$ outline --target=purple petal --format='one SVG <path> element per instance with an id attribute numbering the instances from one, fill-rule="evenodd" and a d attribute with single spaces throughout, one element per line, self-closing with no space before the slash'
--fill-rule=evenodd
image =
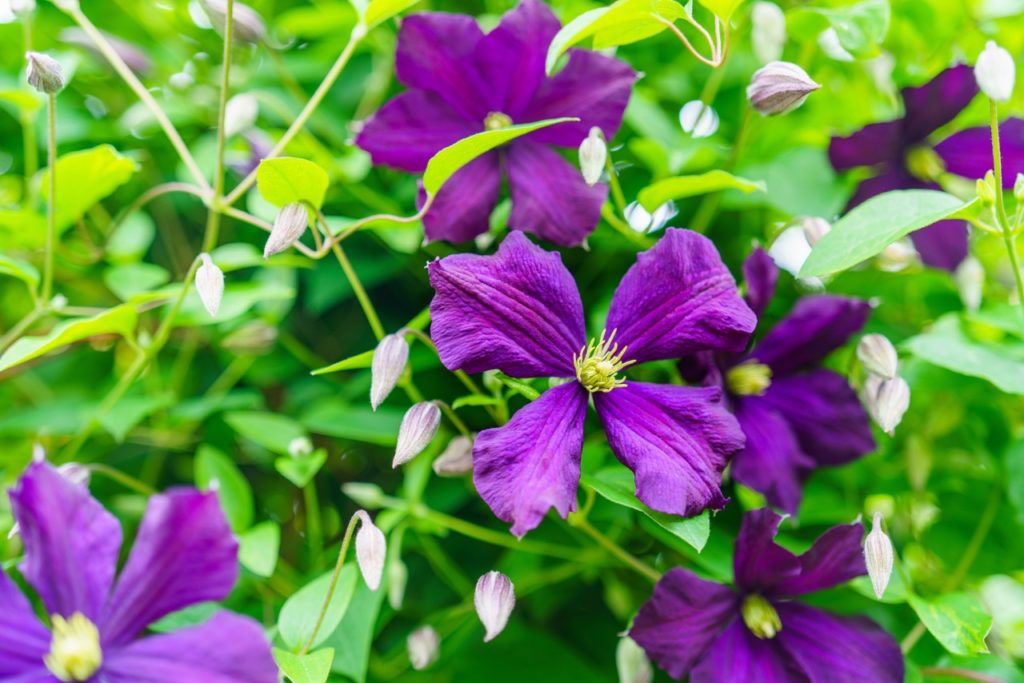
<path id="1" fill-rule="evenodd" d="M 43 658 L 50 648 L 51 635 L 36 616 L 29 602 L 10 578 L 0 570 L 0 604 L 3 608 L 0 612 L 0 680 L 8 681 L 17 676 L 33 674 L 41 675 L 47 673 L 43 663 Z"/>
<path id="2" fill-rule="evenodd" d="M 613 452 L 635 475 L 637 497 L 651 508 L 665 513 L 693 516 L 708 508 L 722 509 L 727 501 L 720 491 L 721 475 L 727 459 L 743 445 L 743 436 L 735 419 L 723 405 L 721 390 L 716 387 L 700 388 L 653 384 L 629 381 L 626 385 L 606 393 L 594 393 L 594 402 Z"/>
<path id="3" fill-rule="evenodd" d="M 900 683 L 904 680 L 904 661 L 898 645 L 890 635 L 871 620 L 863 617 L 840 617 L 797 603 L 775 603 L 783 628 L 772 642 L 803 671 L 804 675 L 796 680 L 805 680 L 811 683 Z"/>
<path id="4" fill-rule="evenodd" d="M 69 616 L 79 611 L 94 622 L 107 598 L 114 575 L 121 542 L 120 524 L 93 498 L 84 486 L 70 482 L 47 463 L 32 463 L 10 492 L 11 504 L 25 548 L 25 557 L 19 568 L 26 580 L 39 592 L 48 613 Z"/>
<path id="5" fill-rule="evenodd" d="M 862 328 L 870 313 L 870 307 L 867 302 L 857 299 L 831 295 L 819 295 L 804 298 L 797 302 L 790 314 L 776 325 L 757 345 L 750 356 L 771 367 L 774 377 L 780 378 L 819 363 L 830 353 L 843 345 Z"/>
<path id="6" fill-rule="evenodd" d="M 820 536 L 808 550 L 799 557 L 800 565 L 800 575 L 787 578 L 774 587 L 773 595 L 786 597 L 819 591 L 839 585 L 867 573 L 862 547 L 864 528 L 859 520 L 851 524 L 834 526 Z"/>
<path id="7" fill-rule="evenodd" d="M 395 67 L 398 80 L 410 88 L 425 90 L 436 94 L 466 119 L 482 123 L 488 113 L 486 103 L 480 96 L 480 80 L 471 58 L 483 34 L 473 17 L 462 14 L 434 12 L 424 12 L 407 16 L 401 23 L 395 59 Z"/>
<path id="8" fill-rule="evenodd" d="M 834 169 L 841 171 L 862 166 L 872 166 L 884 163 L 902 164 L 902 159 L 905 152 L 902 136 L 902 120 L 897 120 L 871 124 L 847 137 L 832 137 L 827 154 Z"/>
<path id="9" fill-rule="evenodd" d="M 748 630 L 741 619 L 736 619 L 712 645 L 707 655 L 694 669 L 689 680 L 693 683 L 833 683 L 828 679 L 811 682 L 797 664 L 778 644 L 776 639 L 759 639 Z"/>
<path id="10" fill-rule="evenodd" d="M 982 179 L 987 172 L 993 168 L 991 133 L 989 127 L 976 127 L 957 132 L 936 145 L 934 150 L 942 159 L 948 172 L 971 179 Z M 1008 189 L 1013 188 L 1017 173 L 1024 173 L 1024 119 L 1012 118 L 1000 124 L 1000 145 L 1002 157 L 1003 179 L 1003 187 Z"/>
<path id="11" fill-rule="evenodd" d="M 971 101 L 978 92 L 978 88 L 971 66 L 959 65 L 947 69 L 922 86 L 903 89 L 902 94 L 905 108 L 904 133 L 907 145 L 923 140 L 940 127 L 953 120 Z"/>
<path id="12" fill-rule="evenodd" d="M 586 343 L 582 303 L 574 281 L 562 263 L 560 254 L 548 252 L 535 245 L 521 232 L 511 232 L 493 256 L 458 254 L 434 261 L 428 265 L 430 281 L 436 293 L 431 304 L 431 332 L 443 364 L 450 370 L 460 369 L 473 373 L 496 369 L 515 377 L 576 376 L 572 358 Z"/>
<path id="13" fill-rule="evenodd" d="M 852 461 L 874 450 L 875 444 L 868 416 L 857 396 L 844 377 L 829 370 L 820 369 L 801 374 L 777 378 L 759 400 L 785 418 L 797 441 L 801 450 L 813 459 L 811 465 L 841 465 Z"/>
<path id="14" fill-rule="evenodd" d="M 711 351 L 701 351 L 681 358 L 677 365 L 682 377 L 687 383 L 702 386 L 712 386 L 723 388 L 724 384 L 722 372 L 722 355 Z"/>
<path id="15" fill-rule="evenodd" d="M 707 238 L 689 230 L 669 229 L 654 247 L 638 255 L 636 262 L 623 277 L 614 295 L 608 314 L 607 329 L 617 331 L 616 340 L 630 348 L 626 356 L 639 362 L 683 357 L 701 350 L 721 350 L 738 351 L 744 349 L 756 324 L 756 317 L 739 295 L 735 281 L 723 263 L 713 243 Z"/>
<path id="16" fill-rule="evenodd" d="M 105 647 L 122 645 L 136 636 L 150 624 L 168 614 L 200 602 L 221 600 L 229 594 L 238 577 L 237 544 L 215 494 L 189 489 L 179 489 L 151 497 L 131 552 L 100 623 Z"/>
<path id="17" fill-rule="evenodd" d="M 519 117 L 525 122 L 561 117 L 578 117 L 581 121 L 561 124 L 532 133 L 528 139 L 539 143 L 576 148 L 588 134 L 591 127 L 599 127 L 610 141 L 619 129 L 637 74 L 629 65 L 617 59 L 588 51 L 571 50 L 568 62 L 560 72 L 542 83 L 533 101 Z"/>
<path id="18" fill-rule="evenodd" d="M 560 246 L 575 246 L 582 242 L 595 228 L 600 218 L 601 208 L 607 198 L 608 188 L 603 182 L 591 187 L 586 184 L 579 169 L 566 161 L 554 150 L 529 141 L 518 141 L 508 147 L 507 158 L 512 208 L 508 223 L 512 229 L 531 232 Z"/>
<path id="19" fill-rule="evenodd" d="M 802 483 L 807 472 L 813 469 L 815 463 L 801 448 L 792 430 L 784 417 L 770 407 L 762 397 L 753 396 L 742 398 L 736 402 L 736 416 L 746 437 L 746 446 L 733 459 L 731 472 L 734 479 L 763 494 L 770 505 L 791 514 L 797 513 L 802 495 Z"/>
<path id="20" fill-rule="evenodd" d="M 507 424 L 500 428 L 484 430 L 478 434 L 473 450 L 474 482 L 481 496 L 499 519 L 512 523 L 511 533 L 520 537 L 538 525 L 550 508 L 554 507 L 563 519 L 576 508 L 576 493 L 580 477 L 580 460 L 587 403 L 587 392 L 575 381 L 548 390 L 539 398 L 518 411 Z"/>
<path id="21" fill-rule="evenodd" d="M 746 287 L 745 301 L 756 316 L 760 317 L 771 301 L 774 295 L 779 272 L 778 268 L 772 259 L 764 249 L 757 247 L 751 253 L 744 262 L 743 267 L 744 280 Z"/>
<path id="22" fill-rule="evenodd" d="M 166 634 L 148 637 L 104 653 L 103 680 L 112 683 L 181 683 L 187 681 L 199 683 L 278 683 L 278 669 L 272 657 L 270 645 L 259 624 L 248 618 L 225 612 L 218 612 L 203 624 Z"/>
<path id="23" fill-rule="evenodd" d="M 482 122 L 473 122 L 459 115 L 437 95 L 431 92 L 413 90 L 398 95 L 386 104 L 364 125 L 356 140 L 356 144 L 371 155 L 372 163 L 387 165 L 411 173 L 420 173 L 424 171 L 430 158 L 440 150 L 467 136 L 480 132 L 483 128 Z"/>
<path id="24" fill-rule="evenodd" d="M 771 593 L 773 588 L 788 579 L 798 576 L 801 569 L 800 561 L 797 556 L 776 544 L 774 540 L 782 518 L 767 507 L 748 512 L 743 516 L 740 531 L 734 545 L 734 578 L 736 586 L 744 592 Z"/>
<path id="25" fill-rule="evenodd" d="M 474 160 L 456 172 L 441 189 L 423 220 L 425 236 L 429 240 L 443 240 L 457 243 L 471 240 L 489 229 L 490 216 L 500 197 L 501 179 L 500 158 L 497 153 L 488 153 Z M 425 200 L 425 193 L 421 189 L 420 207 Z"/>
<path id="26" fill-rule="evenodd" d="M 922 261 L 925 265 L 953 272 L 966 257 L 968 253 L 968 227 L 966 222 L 958 220 L 945 220 L 911 233 L 910 237 Z"/>
<path id="27" fill-rule="evenodd" d="M 474 58 L 487 89 L 481 96 L 485 98 L 491 111 L 505 113 L 517 122 L 528 122 L 536 119 L 520 119 L 520 115 L 532 99 L 538 87 L 545 78 L 545 60 L 548 46 L 560 27 L 560 22 L 547 5 L 537 0 L 526 0 L 504 15 L 498 26 L 484 37 L 476 46 Z"/>
<path id="28" fill-rule="evenodd" d="M 738 609 L 737 596 L 728 588 L 700 578 L 683 568 L 675 568 L 664 575 L 655 587 L 652 596 L 640 609 L 634 620 L 629 636 L 643 648 L 649 657 L 674 678 L 680 678 L 690 672 L 730 621 L 735 618 Z"/>

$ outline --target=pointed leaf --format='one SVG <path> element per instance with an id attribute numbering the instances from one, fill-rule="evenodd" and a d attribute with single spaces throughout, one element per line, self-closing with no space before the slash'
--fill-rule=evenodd
<path id="1" fill-rule="evenodd" d="M 23 337 L 13 344 L 0 358 L 0 372 L 76 342 L 97 336 L 114 334 L 130 338 L 135 328 L 137 313 L 134 306 L 126 304 L 108 310 L 93 317 L 70 320 L 57 325 L 49 334 L 41 337 Z"/>
<path id="2" fill-rule="evenodd" d="M 727 189 L 736 189 L 746 193 L 756 191 L 765 192 L 767 188 L 763 181 L 753 181 L 719 170 L 714 170 L 698 175 L 680 176 L 664 179 L 654 183 L 639 192 L 638 199 L 642 206 L 649 211 L 653 211 L 666 202 L 669 201 Z"/>
<path id="3" fill-rule="evenodd" d="M 275 660 L 286 677 L 293 683 L 325 683 L 331 672 L 331 668 L 334 658 L 334 651 L 331 647 L 303 655 L 294 654 L 274 647 L 273 654 Z"/>
<path id="4" fill-rule="evenodd" d="M 261 161 L 257 171 L 257 187 L 261 196 L 268 202 L 279 208 L 291 203 L 306 202 L 318 208 L 322 206 L 329 183 L 329 177 L 321 167 L 310 161 L 293 157 L 279 157 Z"/>

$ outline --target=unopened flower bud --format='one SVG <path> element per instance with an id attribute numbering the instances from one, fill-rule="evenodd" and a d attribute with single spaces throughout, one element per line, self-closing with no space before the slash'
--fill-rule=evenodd
<path id="1" fill-rule="evenodd" d="M 619 640 L 616 651 L 616 660 L 619 683 L 650 683 L 653 679 L 653 670 L 651 664 L 644 651 L 637 643 L 626 635 Z"/>
<path id="2" fill-rule="evenodd" d="M 232 14 L 233 22 L 233 38 L 241 42 L 254 43 L 260 43 L 266 35 L 266 27 L 262 18 L 256 10 L 242 3 L 235 1 L 233 5 Z M 216 29 L 223 32 L 227 11 L 227 0 L 202 0 L 201 4 Z"/>
<path id="3" fill-rule="evenodd" d="M 372 509 L 379 509 L 384 503 L 386 496 L 383 490 L 376 484 L 360 482 L 352 482 L 342 485 L 342 491 L 344 494 L 363 508 Z"/>
<path id="4" fill-rule="evenodd" d="M 995 205 L 997 198 L 994 182 L 994 173 L 990 170 L 986 175 L 984 179 L 977 180 L 976 185 L 976 191 L 979 199 L 983 206 L 990 207 Z"/>
<path id="5" fill-rule="evenodd" d="M 975 257 L 968 255 L 957 268 L 954 274 L 954 279 L 957 285 L 961 300 L 966 309 L 970 311 L 975 311 L 980 307 L 982 299 L 985 279 L 985 271 L 980 261 Z"/>
<path id="6" fill-rule="evenodd" d="M 877 258 L 878 266 L 881 270 L 889 272 L 897 272 L 902 270 L 915 263 L 918 258 L 918 254 L 911 240 L 907 239 L 903 239 L 895 242 L 884 248 Z"/>
<path id="7" fill-rule="evenodd" d="M 224 132 L 225 136 L 230 137 L 245 132 L 254 126 L 259 113 L 259 106 L 256 97 L 248 93 L 241 93 L 234 96 L 227 102 L 225 110 Z"/>
<path id="8" fill-rule="evenodd" d="M 868 409 L 875 421 L 883 431 L 892 436 L 895 430 L 909 407 L 910 397 L 909 385 L 899 376 L 888 380 L 878 376 L 869 376 L 865 383 L 865 397 Z"/>
<path id="9" fill-rule="evenodd" d="M 424 626 L 409 634 L 407 641 L 407 650 L 412 668 L 416 670 L 423 670 L 438 659 L 440 647 L 440 638 L 436 631 L 430 626 Z"/>
<path id="10" fill-rule="evenodd" d="M 364 510 L 359 510 L 354 514 L 360 521 L 360 526 L 357 532 L 355 541 L 357 562 L 364 580 L 372 592 L 379 589 L 383 573 L 385 560 L 387 552 L 386 540 L 384 534 L 373 522 L 368 514 Z"/>
<path id="11" fill-rule="evenodd" d="M 264 251 L 264 259 L 287 249 L 300 238 L 305 231 L 309 223 L 309 214 L 304 204 L 296 202 L 287 205 L 280 210 L 276 218 L 271 232 L 265 244 Z"/>
<path id="12" fill-rule="evenodd" d="M 289 455 L 293 458 L 301 458 L 312 454 L 314 447 L 312 442 L 308 436 L 301 436 L 295 438 L 290 441 L 287 448 Z"/>
<path id="13" fill-rule="evenodd" d="M 855 60 L 854 56 L 842 45 L 837 30 L 833 27 L 829 27 L 818 35 L 817 42 L 819 46 L 825 54 L 833 60 L 845 62 L 851 62 Z"/>
<path id="14" fill-rule="evenodd" d="M 807 217 L 802 221 L 801 226 L 808 244 L 813 248 L 821 238 L 831 230 L 831 224 L 823 218 L 817 217 Z"/>
<path id="15" fill-rule="evenodd" d="M 437 434 L 441 418 L 441 411 L 434 402 L 421 402 L 412 406 L 404 415 L 398 433 L 397 444 L 392 466 L 396 468 L 408 462 L 425 449 Z"/>
<path id="16" fill-rule="evenodd" d="M 637 200 L 626 206 L 624 216 L 632 229 L 637 232 L 649 234 L 656 232 L 662 228 L 679 213 L 674 201 L 668 201 L 657 207 L 653 213 L 647 211 Z"/>
<path id="17" fill-rule="evenodd" d="M 61 65 L 54 59 L 44 53 L 34 52 L 27 52 L 26 57 L 28 66 L 26 77 L 29 84 L 40 93 L 51 95 L 59 93 L 65 86 L 65 79 Z"/>
<path id="18" fill-rule="evenodd" d="M 896 376 L 898 361 L 897 351 L 891 342 L 884 336 L 880 334 L 868 334 L 861 338 L 856 350 L 857 356 L 867 371 L 887 379 L 891 379 Z"/>
<path id="19" fill-rule="evenodd" d="M 195 284 L 203 305 L 212 317 L 216 317 L 221 303 L 224 291 L 224 274 L 214 263 L 208 253 L 203 253 L 199 256 L 202 262 L 195 274 Z"/>
<path id="20" fill-rule="evenodd" d="M 91 471 L 84 466 L 78 463 L 70 462 L 72 463 L 66 463 L 57 467 L 57 471 L 65 480 L 81 486 L 87 486 L 91 478 Z"/>
<path id="21" fill-rule="evenodd" d="M 975 78 L 979 87 L 985 95 L 995 102 L 1005 102 L 1009 100 L 1012 94 L 1015 77 L 1015 65 L 1012 57 L 1009 52 L 992 41 L 988 41 L 984 49 L 978 56 L 974 70 Z"/>
<path id="22" fill-rule="evenodd" d="M 10 8 L 13 14 L 19 17 L 25 17 L 32 14 L 36 9 L 36 0 L 10 0 Z"/>
<path id="23" fill-rule="evenodd" d="M 894 555 L 891 540 L 882 528 L 882 514 L 877 512 L 873 516 L 873 528 L 864 541 L 864 551 L 865 561 L 871 583 L 877 598 L 881 599 L 889 582 L 892 573 L 894 562 Z"/>
<path id="24" fill-rule="evenodd" d="M 401 609 L 404 599 L 405 592 L 408 580 L 408 569 L 404 562 L 396 555 L 387 565 L 388 582 L 387 585 L 387 596 L 389 605 L 396 610 Z"/>
<path id="25" fill-rule="evenodd" d="M 608 155 L 608 149 L 601 131 L 598 127 L 592 127 L 588 135 L 581 144 L 579 148 L 579 159 L 581 171 L 587 186 L 593 186 L 599 181 L 606 164 Z"/>
<path id="26" fill-rule="evenodd" d="M 371 406 L 374 412 L 393 390 L 404 372 L 409 357 L 409 346 L 402 334 L 397 333 L 384 336 L 375 349 L 373 356 L 371 368 L 371 383 L 370 398 Z"/>
<path id="27" fill-rule="evenodd" d="M 779 6 L 772 2 L 759 1 L 754 4 L 751 13 L 751 21 L 752 25 L 751 36 L 753 50 L 759 61 L 766 64 L 780 59 L 782 55 L 787 36 L 785 14 Z"/>
<path id="28" fill-rule="evenodd" d="M 452 439 L 442 453 L 432 464 L 433 470 L 438 476 L 449 477 L 459 477 L 472 471 L 473 465 L 472 451 L 473 445 L 472 438 L 460 435 Z"/>
<path id="29" fill-rule="evenodd" d="M 803 229 L 799 227 L 789 227 L 779 234 L 768 250 L 768 254 L 779 268 L 797 277 L 811 251 L 811 246 Z"/>
<path id="30" fill-rule="evenodd" d="M 510 579 L 505 575 L 496 571 L 492 571 L 480 577 L 476 585 L 474 600 L 476 611 L 485 629 L 484 642 L 489 642 L 499 635 L 505 628 L 515 605 L 515 598 L 514 587 Z"/>
<path id="31" fill-rule="evenodd" d="M 788 113 L 800 106 L 811 92 L 820 88 L 820 84 L 814 82 L 801 67 L 788 62 L 776 61 L 768 64 L 755 72 L 747 89 L 747 96 L 752 105 L 763 115 L 770 116 Z"/>
<path id="32" fill-rule="evenodd" d="M 1016 201 L 1020 202 L 1024 202 L 1024 173 L 1018 173 L 1016 176 L 1013 191 Z"/>

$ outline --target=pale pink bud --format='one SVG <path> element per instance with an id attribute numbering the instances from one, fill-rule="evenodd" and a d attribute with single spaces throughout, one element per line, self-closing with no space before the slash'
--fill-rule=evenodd
<path id="1" fill-rule="evenodd" d="M 399 430 L 396 449 L 393 461 L 393 469 L 407 463 L 426 448 L 436 435 L 440 424 L 441 412 L 437 405 L 432 402 L 422 402 L 414 405 L 404 414 Z"/>
<path id="2" fill-rule="evenodd" d="M 988 41 L 984 49 L 978 56 L 974 70 L 975 78 L 979 87 L 985 95 L 995 102 L 1005 102 L 1010 99 L 1014 87 L 1015 75 L 1015 64 L 1009 52 L 992 41 Z"/>
<path id="3" fill-rule="evenodd" d="M 788 113 L 800 106 L 811 92 L 820 88 L 820 84 L 813 81 L 803 69 L 797 65 L 787 62 L 776 61 L 768 64 L 755 72 L 747 89 L 747 96 L 752 105 L 763 115 L 770 116 Z"/>
<path id="4" fill-rule="evenodd" d="M 865 561 L 871 583 L 877 598 L 881 599 L 890 580 L 894 564 L 894 554 L 891 540 L 882 528 L 882 513 L 876 512 L 873 517 L 872 530 L 867 536 L 864 543 L 864 551 Z"/>
<path id="5" fill-rule="evenodd" d="M 44 53 L 36 52 L 27 52 L 26 57 L 28 66 L 26 76 L 27 82 L 35 89 L 41 93 L 48 95 L 58 94 L 65 86 L 65 79 L 61 65 L 54 59 Z"/>
<path id="6" fill-rule="evenodd" d="M 459 477 L 472 471 L 473 465 L 472 451 L 473 445 L 472 438 L 460 435 L 452 439 L 439 457 L 435 459 L 432 465 L 434 471 L 437 475 L 445 477 Z"/>
<path id="7" fill-rule="evenodd" d="M 831 230 L 831 224 L 827 221 L 818 217 L 807 217 L 802 222 L 802 227 L 806 240 L 811 247 L 815 246 L 819 240 Z"/>
<path id="8" fill-rule="evenodd" d="M 309 222 L 309 214 L 304 204 L 300 203 L 291 203 L 282 208 L 277 215 L 273 228 L 265 244 L 264 253 L 265 258 L 285 250 L 297 241 L 305 231 Z"/>
<path id="9" fill-rule="evenodd" d="M 261 16 L 252 8 L 242 3 L 235 1 L 233 5 L 232 14 L 233 22 L 233 38 L 241 42 L 254 43 L 261 42 L 266 34 L 266 26 Z M 227 0 L 202 0 L 201 4 L 216 30 L 223 32 L 227 11 Z"/>
<path id="10" fill-rule="evenodd" d="M 259 104 L 255 96 L 249 93 L 241 93 L 232 97 L 226 104 L 224 130 L 225 136 L 230 137 L 247 131 L 255 125 L 259 112 Z"/>
<path id="11" fill-rule="evenodd" d="M 865 401 L 869 412 L 882 430 L 891 436 L 909 407 L 910 397 L 909 385 L 900 377 L 885 379 L 876 375 L 870 375 L 865 382 Z"/>
<path id="12" fill-rule="evenodd" d="M 361 522 L 355 541 L 357 562 L 365 582 L 372 592 L 378 590 L 381 582 L 387 550 L 385 537 L 383 533 L 373 522 L 368 514 L 362 510 L 358 510 L 355 515 Z"/>
<path id="13" fill-rule="evenodd" d="M 438 659 L 440 647 L 440 638 L 436 631 L 430 626 L 424 626 L 409 634 L 407 638 L 407 649 L 411 665 L 416 670 L 423 670 Z"/>
<path id="14" fill-rule="evenodd" d="M 984 267 L 978 259 L 969 255 L 963 260 L 954 273 L 954 278 L 959 291 L 961 300 L 966 308 L 971 311 L 975 311 L 980 307 L 984 292 L 985 274 Z"/>
<path id="15" fill-rule="evenodd" d="M 391 334 L 382 338 L 375 349 L 373 356 L 371 368 L 371 381 L 370 398 L 371 406 L 374 412 L 393 390 L 402 376 L 407 364 L 409 353 L 409 346 L 402 334 Z"/>
<path id="16" fill-rule="evenodd" d="M 224 274 L 214 263 L 208 254 L 204 253 L 199 256 L 202 262 L 195 274 L 195 284 L 203 305 L 212 317 L 216 317 L 221 303 L 224 291 Z"/>
<path id="17" fill-rule="evenodd" d="M 510 579 L 505 575 L 496 571 L 492 571 L 480 577 L 476 585 L 474 600 L 475 607 L 479 618 L 485 629 L 484 642 L 489 642 L 499 635 L 506 626 L 515 605 L 515 598 L 514 587 Z"/>
<path id="18" fill-rule="evenodd" d="M 628 636 L 623 636 L 618 643 L 616 651 L 616 660 L 619 683 L 650 683 L 653 679 L 653 668 L 643 649 Z"/>
<path id="19" fill-rule="evenodd" d="M 581 144 L 579 148 L 579 156 L 580 168 L 585 181 L 588 186 L 593 186 L 599 181 L 607 161 L 608 151 L 604 138 L 600 129 L 596 127 L 592 127 L 588 135 Z"/>
<path id="20" fill-rule="evenodd" d="M 856 352 L 859 359 L 866 370 L 887 379 L 891 379 L 896 376 L 898 364 L 898 357 L 896 349 L 885 336 L 878 334 L 868 334 L 863 337 L 858 344 Z"/>

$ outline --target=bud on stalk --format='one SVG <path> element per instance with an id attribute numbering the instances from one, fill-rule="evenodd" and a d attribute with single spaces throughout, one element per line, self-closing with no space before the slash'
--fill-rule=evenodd
<path id="1" fill-rule="evenodd" d="M 373 356 L 371 368 L 371 383 L 370 398 L 371 406 L 374 412 L 393 390 L 404 372 L 408 360 L 409 346 L 402 334 L 398 333 L 384 336 L 375 349 Z"/>
<path id="2" fill-rule="evenodd" d="M 472 471 L 473 465 L 472 451 L 473 443 L 470 438 L 461 435 L 452 439 L 444 451 L 432 464 L 435 474 L 444 477 L 459 477 Z"/>
<path id="3" fill-rule="evenodd" d="M 863 336 L 856 349 L 857 356 L 867 371 L 890 380 L 896 376 L 898 365 L 898 356 L 896 350 L 892 344 L 885 336 L 878 334 L 871 334 Z"/>
<path id="4" fill-rule="evenodd" d="M 815 217 L 807 217 L 802 222 L 802 228 L 806 239 L 809 245 L 813 248 L 821 238 L 831 230 L 831 224 L 823 218 Z"/>
<path id="5" fill-rule="evenodd" d="M 199 255 L 202 262 L 195 274 L 195 284 L 203 305 L 212 317 L 216 317 L 222 300 L 224 289 L 224 274 L 213 262 L 208 253 L 203 253 Z"/>
<path id="6" fill-rule="evenodd" d="M 637 643 L 626 635 L 619 640 L 616 651 L 616 660 L 619 683 L 650 683 L 653 679 L 653 670 L 651 664 L 644 651 Z"/>
<path id="7" fill-rule="evenodd" d="M 505 575 L 496 571 L 492 571 L 480 577 L 476 585 L 474 600 L 476 611 L 485 629 L 484 642 L 489 642 L 499 635 L 504 629 L 515 606 L 515 598 L 514 587 L 510 579 Z"/>
<path id="8" fill-rule="evenodd" d="M 873 374 L 867 380 L 865 384 L 865 397 L 868 409 L 875 421 L 883 431 L 892 436 L 896 428 L 909 407 L 910 397 L 909 385 L 900 377 L 885 379 Z"/>
<path id="9" fill-rule="evenodd" d="M 61 65 L 54 59 L 44 53 L 34 52 L 27 52 L 26 57 L 28 66 L 26 76 L 27 81 L 35 90 L 47 95 L 54 95 L 60 92 L 65 86 L 66 82 Z"/>
<path id="10" fill-rule="evenodd" d="M 881 599 L 889 582 L 892 573 L 894 562 L 894 555 L 891 540 L 882 528 L 882 513 L 876 512 L 873 517 L 872 531 L 867 535 L 864 544 L 864 551 L 865 561 L 871 583 L 877 598 Z"/>
<path id="11" fill-rule="evenodd" d="M 288 248 L 302 236 L 309 224 L 309 214 L 304 204 L 298 202 L 287 205 L 280 210 L 276 218 L 271 232 L 265 245 L 264 254 L 265 259 Z"/>
<path id="12" fill-rule="evenodd" d="M 588 135 L 581 144 L 579 148 L 579 159 L 581 171 L 587 186 L 593 186 L 599 181 L 606 164 L 608 156 L 608 149 L 601 131 L 598 127 L 592 127 Z"/>
<path id="13" fill-rule="evenodd" d="M 364 580 L 372 592 L 379 589 L 382 577 L 387 550 L 385 537 L 383 533 L 373 522 L 368 514 L 364 510 L 359 510 L 354 514 L 360 521 L 360 526 L 357 532 L 355 541 L 357 562 Z"/>
<path id="14" fill-rule="evenodd" d="M 788 113 L 801 105 L 810 93 L 820 88 L 820 84 L 813 81 L 803 69 L 795 64 L 777 61 L 768 64 L 755 72 L 747 89 L 747 96 L 752 105 L 763 115 L 770 116 Z"/>
<path id="15" fill-rule="evenodd" d="M 266 34 L 266 26 L 261 16 L 252 8 L 242 3 L 235 1 L 232 9 L 233 37 L 240 42 L 253 43 L 261 43 Z M 227 0 L 202 0 L 201 5 L 216 29 L 222 32 L 226 23 L 227 7 Z"/>
<path id="16" fill-rule="evenodd" d="M 988 41 L 985 48 L 978 56 L 974 70 L 975 78 L 979 87 L 985 95 L 995 102 L 1000 103 L 1008 101 L 1012 94 L 1015 78 L 1015 64 L 1009 52 L 992 41 Z"/>
<path id="17" fill-rule="evenodd" d="M 245 132 L 253 127 L 259 115 L 259 105 L 256 97 L 249 93 L 241 93 L 234 96 L 227 102 L 225 112 L 225 136 L 229 138 L 241 133 Z"/>
<path id="18" fill-rule="evenodd" d="M 977 258 L 968 255 L 957 268 L 954 274 L 954 279 L 957 285 L 961 300 L 966 309 L 970 311 L 976 311 L 980 306 L 983 296 L 985 272 L 981 263 Z"/>
<path id="19" fill-rule="evenodd" d="M 392 465 L 394 469 L 408 462 L 425 449 L 436 435 L 440 424 L 441 412 L 437 405 L 432 402 L 422 402 L 414 405 L 405 413 L 399 429 L 395 454 Z"/>
<path id="20" fill-rule="evenodd" d="M 414 670 L 423 670 L 432 664 L 439 657 L 440 638 L 436 631 L 430 626 L 424 626 L 410 633 L 407 639 L 407 649 L 411 665 Z"/>

